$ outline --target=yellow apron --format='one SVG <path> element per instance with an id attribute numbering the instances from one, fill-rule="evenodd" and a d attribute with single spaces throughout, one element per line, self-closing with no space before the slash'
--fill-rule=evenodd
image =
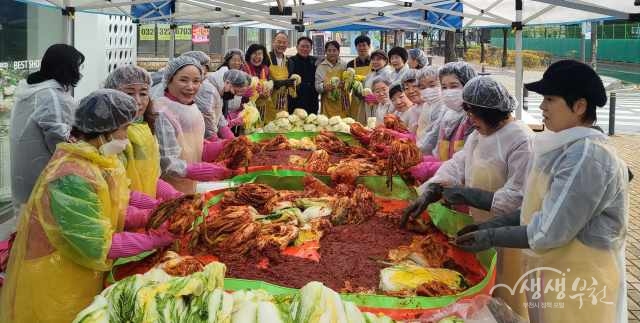
<path id="1" fill-rule="evenodd" d="M 468 147 L 473 154 L 470 172 L 471 177 L 467 186 L 493 192 L 495 192 L 504 186 L 507 180 L 507 175 L 496 168 L 506 167 L 503 165 L 494 165 L 490 162 L 486 162 L 482 156 L 482 152 L 474 147 Z M 498 248 L 498 259 L 496 269 L 496 284 L 505 284 L 508 286 L 515 286 L 521 274 L 514 265 L 521 263 L 521 250 L 508 248 Z M 523 293 L 517 293 L 513 296 L 506 288 L 499 288 L 494 291 L 494 296 L 502 298 L 510 307 L 520 315 L 527 318 L 527 310 L 524 306 L 527 296 Z M 485 222 L 491 219 L 494 215 L 487 211 L 482 210 L 470 207 L 469 212 L 477 223 Z"/>
<path id="2" fill-rule="evenodd" d="M 354 119 L 362 124 L 366 124 L 367 119 L 365 102 L 364 102 L 363 98 L 357 95 L 351 95 L 350 116 Z M 357 67 L 357 57 L 354 61 L 354 68 L 356 75 L 366 77 L 371 71 L 370 65 L 363 66 Z"/>
<path id="3" fill-rule="evenodd" d="M 128 203 L 129 190 L 125 170 L 116 157 L 107 157 L 100 155 L 96 148 L 82 141 L 76 144 L 59 144 L 55 154 L 40 176 L 31 196 L 20 217 L 16 239 L 11 251 L 5 284 L 1 291 L 0 300 L 0 322 L 29 323 L 38 322 L 70 323 L 80 311 L 91 303 L 94 297 L 102 290 L 104 273 L 111 269 L 112 261 L 107 258 L 113 233 L 123 231 L 125 211 Z M 50 208 L 50 199 L 48 189 L 49 183 L 68 175 L 77 175 L 90 184 L 98 199 L 100 220 L 100 226 L 104 228 L 104 241 L 98 257 L 87 257 L 77 251 L 65 237 L 65 228 L 55 220 Z"/>
<path id="4" fill-rule="evenodd" d="M 274 120 L 278 111 L 287 111 L 288 107 L 288 87 L 281 87 L 277 89 L 274 88 L 271 98 L 271 104 L 267 106 L 264 117 L 264 124 Z M 277 81 L 287 80 L 289 77 L 289 73 L 288 68 L 286 62 L 286 55 L 282 66 L 277 65 L 277 59 L 275 65 L 269 54 L 269 59 L 271 60 L 271 64 L 269 68 L 270 72 L 270 76 L 272 80 L 279 80 Z"/>
<path id="5" fill-rule="evenodd" d="M 329 93 L 323 93 L 321 96 L 321 102 L 322 106 L 321 109 L 322 113 L 328 117 L 338 116 L 342 117 L 346 117 L 348 113 L 348 109 L 346 109 L 344 105 L 344 101 L 349 99 L 346 97 L 347 93 L 342 88 L 338 99 L 334 101 L 329 98 Z M 329 82 L 330 78 L 336 77 L 341 78 L 344 68 L 340 68 L 337 64 L 336 67 L 331 68 L 326 72 L 324 83 Z"/>
<path id="6" fill-rule="evenodd" d="M 529 308 L 529 319 L 534 323 L 609 322 L 614 322 L 618 310 L 616 305 L 625 301 L 617 296 L 621 276 L 616 266 L 625 260 L 615 256 L 615 252 L 593 248 L 582 243 L 576 238 L 565 246 L 541 252 L 526 249 L 522 251 L 524 265 L 520 273 L 524 273 L 535 268 L 548 267 L 555 268 L 563 273 L 557 273 L 550 270 L 538 271 L 529 275 L 528 279 L 541 279 L 540 296 L 537 300 L 532 293 L 527 293 L 528 302 L 538 304 Z M 530 224 L 537 211 L 541 210 L 544 198 L 548 191 L 551 181 L 548 175 L 541 172 L 533 167 L 528 177 L 521 215 L 522 224 Z M 601 293 L 597 298 L 597 304 L 593 305 L 590 293 L 600 293 L 606 285 L 606 298 Z M 556 282 L 565 281 L 564 287 L 557 291 L 546 290 L 547 286 L 556 286 Z M 542 308 L 541 304 L 552 304 L 552 308 Z M 572 286 L 578 277 L 579 279 L 576 290 Z M 581 293 L 585 293 L 580 297 L 570 298 Z M 596 281 L 598 285 L 592 285 L 592 278 Z M 613 302 L 613 304 L 606 304 L 601 301 L 601 297 L 604 302 Z M 562 303 L 562 308 L 553 305 Z M 583 282 L 587 285 L 582 290 Z M 622 294 L 626 297 L 626 292 Z"/>
<path id="7" fill-rule="evenodd" d="M 130 143 L 126 148 L 124 152 L 127 175 L 131 182 L 130 190 L 142 192 L 152 197 L 156 197 L 156 191 L 157 181 L 161 174 L 159 148 L 157 141 L 146 122 L 130 124 L 127 131 Z"/>

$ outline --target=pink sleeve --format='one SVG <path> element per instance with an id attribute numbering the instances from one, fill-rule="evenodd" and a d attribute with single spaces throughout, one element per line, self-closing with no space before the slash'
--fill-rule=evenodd
<path id="1" fill-rule="evenodd" d="M 144 193 L 136 191 L 131 191 L 129 196 L 130 200 L 129 201 L 129 205 L 141 209 L 153 209 L 159 204 L 157 200 L 150 196 Z"/>
<path id="2" fill-rule="evenodd" d="M 114 259 L 136 255 L 142 252 L 151 250 L 169 245 L 175 239 L 170 233 L 166 232 L 144 233 L 120 232 L 113 234 L 111 248 L 108 255 L 108 259 Z"/>
<path id="3" fill-rule="evenodd" d="M 225 139 L 231 139 L 235 138 L 235 136 L 228 126 L 220 129 L 219 132 L 220 136 Z"/>

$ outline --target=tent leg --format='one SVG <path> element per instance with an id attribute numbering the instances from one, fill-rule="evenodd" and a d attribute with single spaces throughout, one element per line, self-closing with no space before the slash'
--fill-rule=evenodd
<path id="1" fill-rule="evenodd" d="M 598 23 L 596 22 L 591 22 L 591 65 L 594 70 L 596 70 L 597 66 L 597 52 L 598 44 L 597 33 Z"/>
<path id="2" fill-rule="evenodd" d="M 507 28 L 503 28 L 503 40 L 502 59 L 502 63 L 501 65 L 504 69 L 507 65 L 508 53 L 508 47 L 507 49 L 508 44 L 507 42 L 508 30 Z"/>
<path id="3" fill-rule="evenodd" d="M 177 27 L 177 25 L 173 24 L 171 24 L 170 29 L 170 36 L 169 51 L 168 55 L 169 59 L 171 59 L 175 57 L 175 34 Z"/>
<path id="4" fill-rule="evenodd" d="M 71 46 L 74 46 L 75 40 L 75 7 L 66 7 L 62 9 L 62 13 L 64 20 L 64 25 L 65 43 Z"/>
<path id="5" fill-rule="evenodd" d="M 523 41 L 522 36 L 522 28 L 523 4 L 523 0 L 516 0 L 516 16 L 515 25 L 516 29 L 515 38 L 515 47 L 516 51 L 515 56 L 516 79 L 515 94 L 517 102 L 516 117 L 517 121 L 522 119 L 523 93 L 523 71 L 522 48 Z"/>

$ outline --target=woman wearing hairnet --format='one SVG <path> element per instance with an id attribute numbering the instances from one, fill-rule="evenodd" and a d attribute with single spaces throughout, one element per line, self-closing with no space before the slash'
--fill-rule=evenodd
<path id="1" fill-rule="evenodd" d="M 524 85 L 529 90 L 542 94 L 544 99 L 540 106 L 548 132 L 535 136 L 533 143 L 533 158 L 529 165 L 521 213 L 499 217 L 487 222 L 464 228 L 459 234 L 455 244 L 469 251 L 479 251 L 494 247 L 522 249 L 523 260 L 515 263 L 519 268 L 512 269 L 522 275 L 533 270 L 525 279 L 538 281 L 536 293 L 528 294 L 530 322 L 627 322 L 624 252 L 624 243 L 628 220 L 628 169 L 607 142 L 607 137 L 593 126 L 596 120 L 596 107 L 606 104 L 606 93 L 600 77 L 588 65 L 572 60 L 564 60 L 552 64 L 544 74 L 542 80 Z M 544 302 L 562 302 L 563 309 L 539 306 Z"/>
<path id="2" fill-rule="evenodd" d="M 420 118 L 416 135 L 416 143 L 423 153 L 427 154 L 431 154 L 436 146 L 440 127 L 440 121 L 447 109 L 442 102 L 441 87 L 438 75 L 438 67 L 434 66 L 428 66 L 417 71 L 416 76 L 421 95 L 424 102 Z"/>
<path id="3" fill-rule="evenodd" d="M 215 72 L 208 73 L 206 77 L 212 84 L 224 84 L 224 74 L 230 70 L 241 70 L 244 64 L 244 53 L 239 49 L 230 49 L 223 58 L 223 63 L 217 68 Z M 234 120 L 238 117 L 241 110 L 243 109 L 242 102 L 243 97 L 240 95 L 235 95 L 231 97 L 227 95 L 227 97 L 222 99 L 223 100 L 222 113 L 224 118 L 228 121 Z M 231 127 L 229 128 L 234 129 L 234 133 L 238 134 L 237 128 Z"/>
<path id="4" fill-rule="evenodd" d="M 10 127 L 11 184 L 15 217 L 20 213 L 19 208 L 26 203 L 39 175 L 55 151 L 57 144 L 69 140 L 73 117 L 73 112 L 77 107 L 68 91 L 75 87 L 81 78 L 80 67 L 84 61 L 84 55 L 71 46 L 63 44 L 56 44 L 48 48 L 42 59 L 40 70 L 29 75 L 26 80 L 19 83 L 15 93 L 16 102 L 11 114 Z M 7 233 L 12 233 L 15 229 L 15 219 L 7 221 Z M 0 233 L 0 240 L 7 238 Z"/>
<path id="5" fill-rule="evenodd" d="M 418 216 L 432 203 L 444 198 L 449 204 L 469 206 L 469 213 L 477 223 L 489 220 L 494 216 L 500 216 L 519 211 L 522 201 L 522 191 L 528 162 L 533 155 L 531 145 L 533 133 L 523 122 L 514 120 L 511 112 L 516 108 L 516 102 L 503 85 L 489 77 L 480 76 L 474 78 L 465 85 L 463 93 L 464 108 L 476 130 L 470 135 L 465 143 L 464 149 L 454 154 L 453 158 L 443 163 L 433 177 L 419 187 L 422 196 L 405 210 L 403 222 Z M 512 249 L 501 249 L 499 253 L 496 282 L 513 286 L 522 274 L 513 270 L 512 264 L 520 260 L 520 252 Z M 522 314 L 526 314 L 523 305 L 525 300 L 522 294 L 511 295 L 506 289 L 497 289 L 496 294 L 507 302 L 510 307 Z"/>
<path id="6" fill-rule="evenodd" d="M 417 48 L 413 48 L 408 51 L 408 56 L 407 65 L 412 69 L 419 70 L 427 66 L 428 66 L 428 59 L 427 57 L 422 50 Z"/>
<path id="7" fill-rule="evenodd" d="M 223 112 L 224 102 L 226 101 L 233 100 L 233 98 L 242 97 L 246 95 L 252 78 L 246 73 L 240 70 L 227 70 L 221 78 L 213 78 L 214 94 L 215 102 L 214 109 L 218 122 L 219 133 L 222 138 L 227 139 L 233 138 L 234 136 L 230 129 L 233 127 L 238 126 L 242 124 L 242 118 L 239 114 L 242 110 L 242 108 L 235 113 L 229 112 L 228 119 L 224 117 Z"/>
<path id="8" fill-rule="evenodd" d="M 125 170 L 117 156 L 127 145 L 127 127 L 135 117 L 137 108 L 134 100 L 122 92 L 103 88 L 84 97 L 75 113 L 74 135 L 78 138 L 78 143 L 61 143 L 40 176 L 20 219 L 17 237 L 10 256 L 6 281 L 0 299 L 0 322 L 70 322 L 102 290 L 104 274 L 112 268 L 112 259 L 134 255 L 142 251 L 163 247 L 173 241 L 173 236 L 165 230 L 143 233 L 121 232 L 131 224 L 125 216 L 129 192 Z"/>
<path id="9" fill-rule="evenodd" d="M 410 168 L 409 173 L 417 182 L 423 182 L 431 177 L 444 161 L 449 160 L 457 152 L 463 148 L 466 139 L 474 129 L 473 125 L 467 114 L 463 109 L 463 100 L 462 96 L 463 88 L 467 82 L 476 76 L 476 72 L 471 65 L 465 62 L 452 62 L 444 65 L 439 71 L 439 78 L 442 89 L 442 99 L 444 104 L 447 108 L 439 123 L 440 127 L 435 148 L 431 155 L 425 155 L 422 163 Z"/>
<path id="10" fill-rule="evenodd" d="M 123 152 L 123 159 L 128 178 L 131 182 L 131 188 L 130 205 L 138 209 L 152 210 L 158 203 L 155 199 L 163 201 L 178 197 L 183 194 L 176 190 L 168 183 L 160 179 L 161 172 L 160 167 L 160 156 L 158 143 L 149 125 L 153 123 L 151 104 L 149 93 L 151 82 L 150 74 L 142 68 L 132 65 L 124 65 L 114 70 L 107 78 L 105 82 L 105 88 L 120 90 L 135 99 L 138 108 L 135 119 L 129 126 L 127 130 L 128 139 L 130 143 Z"/>
<path id="11" fill-rule="evenodd" d="M 160 161 L 163 178 L 178 190 L 186 194 L 190 194 L 195 192 L 196 181 L 210 181 L 228 177 L 231 172 L 227 168 L 217 164 L 205 162 L 207 154 L 203 154 L 205 125 L 203 117 L 195 104 L 195 98 L 203 78 L 201 65 L 193 57 L 181 56 L 170 61 L 167 67 L 163 82 L 166 86 L 165 95 L 153 101 L 153 108 L 157 115 L 155 122 L 155 132 L 160 148 Z"/>

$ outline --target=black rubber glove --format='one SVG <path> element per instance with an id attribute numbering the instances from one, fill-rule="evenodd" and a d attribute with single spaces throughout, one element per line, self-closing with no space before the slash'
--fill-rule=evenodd
<path id="1" fill-rule="evenodd" d="M 466 205 L 490 212 L 493 200 L 494 192 L 491 192 L 479 189 L 460 186 L 455 186 L 457 187 L 445 188 L 443 192 L 444 199 L 449 203 L 455 205 Z"/>
<path id="2" fill-rule="evenodd" d="M 507 227 L 492 228 L 470 232 L 456 238 L 455 245 L 466 251 L 473 252 L 479 252 L 494 247 L 499 247 L 525 249 L 530 247 L 529 246 L 526 230 L 527 226 L 505 226 Z"/>
<path id="3" fill-rule="evenodd" d="M 457 232 L 457 236 L 461 236 L 467 233 L 473 232 L 475 231 L 508 226 L 520 226 L 520 211 L 519 209 L 507 214 L 502 216 L 498 216 L 494 217 L 490 220 L 482 223 L 467 225 Z"/>
<path id="4" fill-rule="evenodd" d="M 409 219 L 413 219 L 418 217 L 431 203 L 438 201 L 442 198 L 442 191 L 443 189 L 441 185 L 437 183 L 433 183 L 428 185 L 427 190 L 414 201 L 404 210 L 403 215 L 401 221 L 401 227 L 405 227 Z"/>

